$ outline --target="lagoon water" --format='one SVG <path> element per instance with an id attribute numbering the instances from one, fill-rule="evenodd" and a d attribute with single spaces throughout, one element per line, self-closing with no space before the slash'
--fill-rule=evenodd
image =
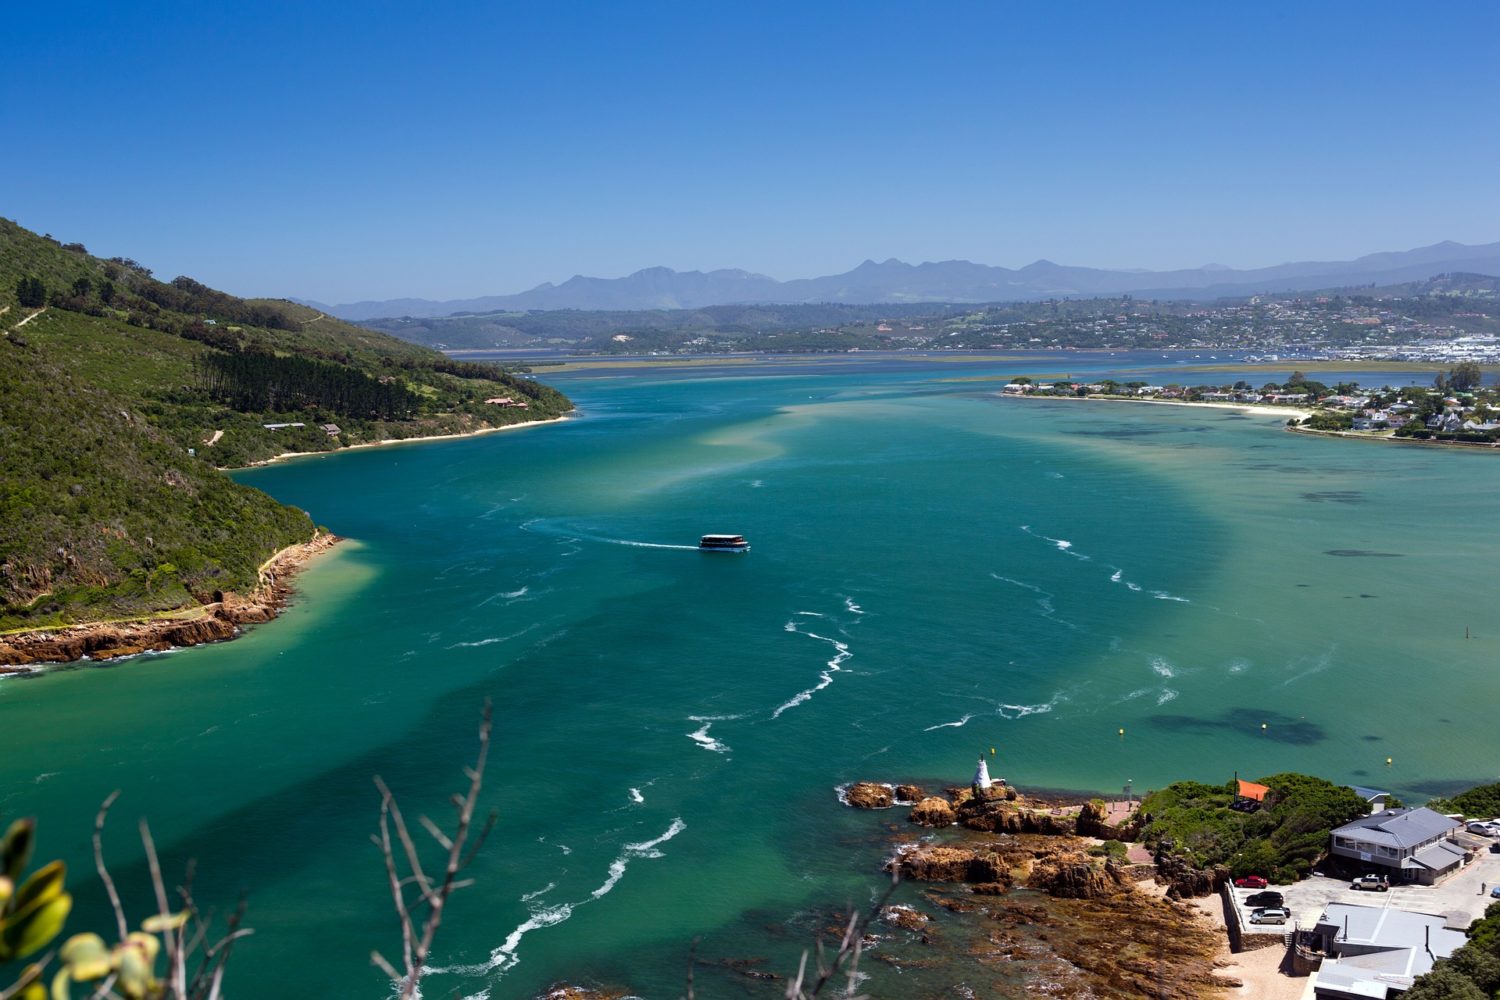
<path id="1" fill-rule="evenodd" d="M 134 820 L 147 816 L 171 870 L 196 857 L 199 901 L 229 908 L 245 888 L 255 933 L 230 965 L 233 996 L 387 996 L 367 953 L 400 954 L 381 862 L 369 839 L 379 812 L 371 775 L 384 775 L 409 812 L 446 818 L 445 795 L 461 788 L 482 701 L 493 700 L 496 727 L 484 801 L 500 817 L 440 935 L 429 996 L 529 997 L 558 979 L 624 985 L 649 998 L 680 996 L 690 942 L 707 962 L 764 958 L 767 971 L 787 972 L 826 914 L 879 892 L 887 829 L 904 817 L 841 808 L 835 788 L 859 778 L 964 784 L 982 751 L 994 772 L 1024 787 L 1121 794 L 1188 777 L 1213 782 L 1292 769 L 1394 790 L 1409 800 L 1496 777 L 1500 628 L 1489 612 L 1500 466 L 1496 456 L 1321 439 L 1283 433 L 1276 417 L 1213 409 L 998 398 L 998 377 L 1027 371 L 1024 361 L 992 365 L 872 364 L 801 374 L 554 379 L 581 407 L 578 420 L 510 433 L 297 461 L 241 475 L 353 541 L 303 575 L 298 600 L 280 621 L 232 643 L 0 684 L 0 814 L 39 816 L 44 854 L 68 859 L 81 900 L 71 928 L 109 926 L 87 854 L 93 811 L 110 789 L 122 789 L 107 839 L 138 919 L 147 913 Z M 714 965 L 698 970 L 699 996 L 774 995 L 775 988 Z M 744 532 L 754 548 L 745 556 L 695 552 L 700 533 Z M 876 996 L 911 995 L 911 981 L 869 962 Z M 1001 974 L 967 967 L 941 973 L 949 981 Z"/>

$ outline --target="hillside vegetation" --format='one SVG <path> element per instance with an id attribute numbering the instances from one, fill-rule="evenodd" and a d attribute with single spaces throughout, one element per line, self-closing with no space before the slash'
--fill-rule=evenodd
<path id="1" fill-rule="evenodd" d="M 162 283 L 133 260 L 94 258 L 79 244 L 63 244 L 0 219 L 0 545 L 0 630 L 143 614 L 205 602 L 217 591 L 252 587 L 258 566 L 275 551 L 314 534 L 310 517 L 218 472 L 291 451 L 328 451 L 358 443 L 467 431 L 559 416 L 571 407 L 565 397 L 549 388 L 490 366 L 454 362 L 439 353 L 281 301 L 238 299 L 185 277 Z"/>
<path id="2" fill-rule="evenodd" d="M 1258 874 L 1284 884 L 1305 877 L 1326 850 L 1331 830 L 1367 813 L 1367 803 L 1347 787 L 1335 785 L 1323 779 L 1295 773 L 1282 773 L 1258 779 L 1272 790 L 1267 806 L 1249 813 L 1232 810 L 1235 784 L 1211 785 L 1190 781 L 1178 782 L 1144 796 L 1140 809 L 1144 822 L 1141 839 L 1151 846 L 1187 857 L 1198 868 L 1224 864 L 1233 876 Z"/>

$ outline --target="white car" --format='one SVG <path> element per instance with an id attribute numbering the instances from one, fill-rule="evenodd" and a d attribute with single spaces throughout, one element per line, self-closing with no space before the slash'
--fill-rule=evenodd
<path id="1" fill-rule="evenodd" d="M 1489 837 L 1495 837 L 1500 836 L 1500 825 L 1494 822 L 1474 821 L 1467 824 L 1466 829 L 1471 833 Z"/>

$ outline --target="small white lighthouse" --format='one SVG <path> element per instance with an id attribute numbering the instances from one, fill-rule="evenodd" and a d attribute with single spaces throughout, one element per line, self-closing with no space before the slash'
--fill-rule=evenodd
<path id="1" fill-rule="evenodd" d="M 978 760 L 978 766 L 972 783 L 975 788 L 982 790 L 989 790 L 992 786 L 992 782 L 987 767 L 986 760 L 982 754 Z"/>

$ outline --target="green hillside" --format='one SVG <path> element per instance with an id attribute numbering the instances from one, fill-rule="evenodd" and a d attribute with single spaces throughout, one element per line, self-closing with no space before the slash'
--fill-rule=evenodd
<path id="1" fill-rule="evenodd" d="M 467 431 L 562 415 L 571 405 L 551 388 L 491 367 L 454 362 L 439 353 L 281 301 L 238 299 L 183 277 L 162 283 L 134 261 L 97 259 L 78 244 L 63 244 L 0 219 L 0 630 L 148 613 L 203 602 L 215 591 L 253 586 L 257 566 L 279 548 L 310 538 L 314 527 L 308 515 L 234 482 L 217 470 L 267 459 L 287 451 L 326 451 L 364 442 Z"/>

